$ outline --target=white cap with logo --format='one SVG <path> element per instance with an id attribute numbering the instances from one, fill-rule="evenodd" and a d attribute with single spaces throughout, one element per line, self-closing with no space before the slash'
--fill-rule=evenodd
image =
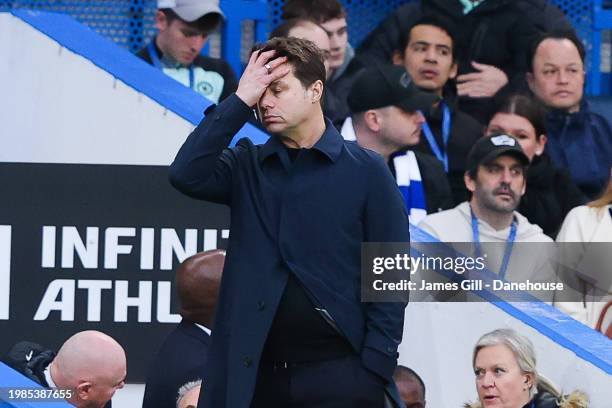
<path id="1" fill-rule="evenodd" d="M 219 0 L 158 0 L 158 9 L 167 8 L 171 9 L 182 19 L 187 22 L 192 22 L 197 20 L 203 16 L 210 13 L 216 13 L 225 18 L 225 17 L 219 6 Z"/>

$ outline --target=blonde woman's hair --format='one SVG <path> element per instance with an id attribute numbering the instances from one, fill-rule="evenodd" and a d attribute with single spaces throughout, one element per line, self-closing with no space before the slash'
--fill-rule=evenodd
<path id="1" fill-rule="evenodd" d="M 544 377 L 539 375 L 537 371 L 535 352 L 532 342 L 526 337 L 511 329 L 497 329 L 480 337 L 474 348 L 472 362 L 474 368 L 477 354 L 482 348 L 500 345 L 504 345 L 509 348 L 515 357 L 520 370 L 525 374 L 531 374 L 534 382 L 529 389 L 530 400 L 539 391 L 546 391 L 558 398 L 561 397 L 561 393 L 549 380 Z"/>

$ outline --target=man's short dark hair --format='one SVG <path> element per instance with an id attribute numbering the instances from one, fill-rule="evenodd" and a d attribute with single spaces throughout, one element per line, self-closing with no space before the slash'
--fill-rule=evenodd
<path id="1" fill-rule="evenodd" d="M 336 0 L 287 0 L 282 8 L 283 12 L 281 17 L 285 20 L 297 18 L 304 18 L 313 20 L 318 23 L 321 24 L 333 19 L 342 18 L 346 17 L 346 13 L 340 2 Z"/>
<path id="2" fill-rule="evenodd" d="M 169 25 L 175 20 L 179 20 L 181 21 L 190 27 L 199 31 L 206 34 L 209 34 L 213 32 L 219 27 L 223 20 L 222 14 L 214 13 L 208 13 L 204 15 L 198 19 L 192 22 L 188 22 L 182 19 L 170 8 L 163 8 L 159 9 L 166 17 Z"/>
<path id="3" fill-rule="evenodd" d="M 406 379 L 415 379 L 421 385 L 422 389 L 423 398 L 425 399 L 426 392 L 426 388 L 424 383 L 421 377 L 413 370 L 407 367 L 400 365 L 398 365 L 395 370 L 393 376 L 394 381 L 400 381 Z"/>
<path id="4" fill-rule="evenodd" d="M 292 65 L 294 75 L 300 82 L 305 89 L 318 80 L 325 84 L 326 73 L 322 51 L 312 42 L 308 40 L 291 37 L 278 37 L 271 39 L 264 43 L 255 46 L 253 52 L 265 52 L 271 50 L 277 51 L 275 57 L 287 57 L 287 62 Z"/>
<path id="5" fill-rule="evenodd" d="M 582 62 L 584 65 L 586 53 L 584 45 L 573 30 L 558 30 L 540 34 L 534 41 L 533 41 L 528 49 L 527 60 L 529 72 L 533 72 L 533 61 L 538 48 L 542 42 L 548 39 L 559 40 L 569 40 L 574 44 L 580 56 Z"/>
<path id="6" fill-rule="evenodd" d="M 300 27 L 308 27 L 312 25 L 319 26 L 316 22 L 310 19 L 304 18 L 294 18 L 286 21 L 282 23 L 278 26 L 270 33 L 269 38 L 282 37 L 288 37 L 290 32 L 293 28 Z"/>
<path id="7" fill-rule="evenodd" d="M 457 61 L 459 57 L 458 54 L 458 49 L 456 39 L 456 33 L 455 28 L 452 22 L 442 17 L 434 15 L 425 15 L 420 18 L 406 30 L 404 30 L 400 33 L 399 44 L 399 51 L 403 57 L 406 48 L 410 41 L 410 34 L 414 27 L 421 25 L 425 25 L 437 27 L 446 33 L 451 38 L 452 44 L 451 49 L 452 51 L 453 61 Z"/>

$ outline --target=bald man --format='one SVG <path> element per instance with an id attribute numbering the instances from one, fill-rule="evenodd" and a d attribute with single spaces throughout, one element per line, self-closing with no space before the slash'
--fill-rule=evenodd
<path id="1" fill-rule="evenodd" d="M 185 260 L 176 270 L 176 284 L 182 320 L 165 340 L 148 371 L 142 408 L 167 408 L 176 406 L 177 392 L 182 385 L 201 377 L 206 360 L 214 314 L 225 258 L 225 251 L 213 250 L 199 253 Z"/>
<path id="2" fill-rule="evenodd" d="M 393 377 L 398 389 L 401 398 L 407 408 L 425 408 L 426 403 L 425 398 L 425 386 L 423 381 L 419 375 L 416 372 L 409 368 L 404 366 L 398 365 L 395 370 Z"/>
<path id="3" fill-rule="evenodd" d="M 14 346 L 4 360 L 7 364 L 44 387 L 70 390 L 70 398 L 66 401 L 79 408 L 94 408 L 111 407 L 110 401 L 117 389 L 123 388 L 126 375 L 126 356 L 122 347 L 113 338 L 99 331 L 84 331 L 75 334 L 63 343 L 57 354 L 50 350 L 46 350 L 38 344 L 29 342 L 21 342 Z"/>

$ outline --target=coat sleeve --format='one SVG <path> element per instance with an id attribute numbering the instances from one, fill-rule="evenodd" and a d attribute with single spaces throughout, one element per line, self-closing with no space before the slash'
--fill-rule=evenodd
<path id="1" fill-rule="evenodd" d="M 206 116 L 193 132 L 189 136 L 179 151 L 174 161 L 170 167 L 169 179 L 171 184 L 177 189 L 187 195 L 196 198 L 228 205 L 231 201 L 232 181 L 239 159 L 240 155 L 244 148 L 238 147 L 231 149 L 227 148 L 233 137 L 247 121 L 251 113 L 250 109 L 237 95 L 233 94 L 217 106 L 213 106 L 206 110 Z"/>
<path id="2" fill-rule="evenodd" d="M 368 185 L 368 196 L 366 205 L 364 225 L 365 229 L 364 242 L 401 242 L 406 243 L 410 241 L 408 218 L 400 192 L 390 172 L 382 158 L 377 157 L 374 167 L 370 172 L 370 177 Z M 406 302 L 371 302 L 366 305 L 366 333 L 364 342 L 361 352 L 361 358 L 365 367 L 379 375 L 389 383 L 392 379 L 392 375 L 397 363 L 397 349 L 401 341 L 403 330 L 404 313 Z"/>

